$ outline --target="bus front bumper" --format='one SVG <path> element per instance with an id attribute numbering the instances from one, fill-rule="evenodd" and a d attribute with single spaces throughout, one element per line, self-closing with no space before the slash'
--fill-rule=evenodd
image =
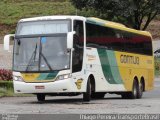
<path id="1" fill-rule="evenodd" d="M 19 81 L 14 81 L 14 92 L 17 93 L 63 93 L 67 92 L 65 93 L 70 92 L 81 92 L 77 89 L 76 84 L 72 83 L 70 79 L 64 79 L 66 80 L 61 80 L 52 82 L 40 83 L 27 83 Z"/>

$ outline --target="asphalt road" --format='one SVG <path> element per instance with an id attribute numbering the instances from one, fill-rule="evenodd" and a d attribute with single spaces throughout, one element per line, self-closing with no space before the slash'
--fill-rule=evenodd
<path id="1" fill-rule="evenodd" d="M 129 99 L 122 99 L 121 96 L 117 95 L 113 95 L 107 94 L 106 95 L 104 99 L 96 100 L 92 100 L 92 101 L 88 103 L 82 101 L 82 96 L 68 97 L 47 97 L 45 102 L 41 103 L 37 102 L 36 97 L 6 97 L 0 98 L 0 114 L 87 114 L 85 113 L 94 114 L 115 114 L 124 113 L 135 114 L 139 113 L 150 114 L 160 114 L 160 78 L 155 79 L 155 86 L 154 90 L 146 92 L 144 94 L 142 99 L 131 100 Z"/>

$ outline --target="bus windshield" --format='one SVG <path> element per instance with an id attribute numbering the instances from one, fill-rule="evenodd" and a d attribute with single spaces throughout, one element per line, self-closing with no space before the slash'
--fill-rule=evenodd
<path id="1" fill-rule="evenodd" d="M 40 31 L 38 32 L 32 32 L 35 31 L 34 29 L 31 31 L 29 26 L 25 33 L 25 26 L 23 32 L 23 27 L 22 23 L 19 27 L 18 25 L 18 30 L 15 39 L 14 49 L 14 53 L 13 70 L 16 71 L 31 72 L 50 71 L 61 70 L 65 69 L 69 69 L 70 63 L 70 52 L 67 51 L 67 32 L 71 30 L 67 29 L 66 31 L 56 29 L 58 30 L 50 32 L 49 31 L 46 27 L 46 30 L 38 30 Z M 69 24 L 67 24 L 68 29 L 69 28 Z M 42 34 L 39 34 L 43 32 L 43 37 Z M 54 28 L 52 25 L 53 29 L 55 29 L 57 28 Z M 36 22 L 35 22 L 37 26 L 38 26 Z M 65 26 L 64 29 L 66 29 Z"/>

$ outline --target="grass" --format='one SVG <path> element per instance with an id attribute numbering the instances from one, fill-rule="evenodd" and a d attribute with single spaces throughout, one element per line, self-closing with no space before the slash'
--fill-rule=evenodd
<path id="1" fill-rule="evenodd" d="M 9 96 L 14 96 L 14 94 L 13 89 L 10 89 L 0 88 L 0 97 Z"/>
<path id="2" fill-rule="evenodd" d="M 47 2 L 43 1 L 39 2 L 35 1 L 29 1 L 15 2 L 13 5 L 13 2 L 2 2 L 4 1 L 0 2 L 0 23 L 8 25 L 11 25 L 17 23 L 18 20 L 22 18 L 25 18 L 39 16 L 53 15 L 62 14 L 60 15 L 67 14 L 73 14 L 74 10 L 73 6 L 68 2 Z"/>
<path id="3" fill-rule="evenodd" d="M 0 81 L 0 97 L 7 96 L 13 96 L 14 92 L 13 94 L 13 85 L 12 81 Z"/>

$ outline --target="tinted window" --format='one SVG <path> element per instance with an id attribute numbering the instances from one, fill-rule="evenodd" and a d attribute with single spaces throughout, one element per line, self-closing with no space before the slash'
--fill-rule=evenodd
<path id="1" fill-rule="evenodd" d="M 115 30 L 114 29 L 105 27 L 92 24 L 87 23 L 86 25 L 87 37 L 87 46 L 90 47 L 103 48 L 111 50 L 122 50 L 124 46 L 123 43 L 123 41 L 120 34 Z"/>
<path id="2" fill-rule="evenodd" d="M 151 41 L 152 42 L 150 37 L 137 34 L 126 32 L 121 32 L 121 33 L 123 37 L 124 42 L 125 40 L 125 51 L 135 53 L 147 55 L 152 55 L 152 45 Z"/>
<path id="3" fill-rule="evenodd" d="M 87 47 L 103 48 L 105 49 L 119 51 L 135 53 L 139 54 L 152 55 L 152 47 L 151 38 L 146 36 L 141 35 L 127 32 L 116 29 L 111 28 L 98 25 L 89 23 L 86 23 L 86 25 Z"/>
<path id="4" fill-rule="evenodd" d="M 72 72 L 76 72 L 81 71 L 82 68 L 83 56 L 84 36 L 83 22 L 81 21 L 76 20 L 75 22 L 74 20 L 74 31 L 76 31 L 76 34 L 74 36 L 73 48 L 74 47 L 73 55 L 72 58 L 73 56 L 72 65 Z"/>

